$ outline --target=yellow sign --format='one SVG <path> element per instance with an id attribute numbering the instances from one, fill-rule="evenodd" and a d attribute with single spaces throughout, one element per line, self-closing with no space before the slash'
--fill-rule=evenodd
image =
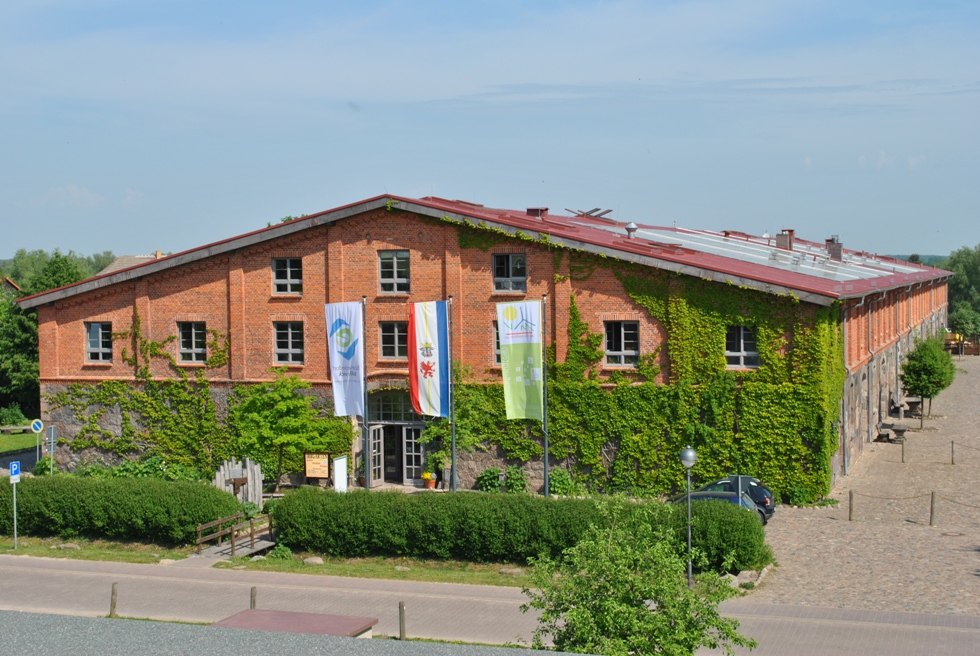
<path id="1" fill-rule="evenodd" d="M 306 478 L 330 478 L 330 455 L 323 453 L 314 454 L 306 453 L 305 458 Z"/>

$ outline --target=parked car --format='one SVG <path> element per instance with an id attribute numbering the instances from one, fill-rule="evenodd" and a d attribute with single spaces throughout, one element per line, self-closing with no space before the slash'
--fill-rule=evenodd
<path id="1" fill-rule="evenodd" d="M 738 505 L 752 512 L 757 515 L 764 525 L 768 522 L 764 511 L 754 502 L 747 492 L 742 492 L 741 498 L 736 492 L 722 491 L 702 491 L 692 491 L 690 497 L 692 502 L 709 500 L 722 501 Z M 673 503 L 686 503 L 687 497 L 687 492 L 673 496 L 670 500 Z"/>
<path id="2" fill-rule="evenodd" d="M 737 492 L 740 484 L 742 492 L 747 492 L 755 504 L 764 512 L 766 521 L 773 516 L 776 506 L 772 492 L 761 483 L 759 479 L 743 475 L 732 475 L 700 487 L 697 491 L 716 491 Z"/>

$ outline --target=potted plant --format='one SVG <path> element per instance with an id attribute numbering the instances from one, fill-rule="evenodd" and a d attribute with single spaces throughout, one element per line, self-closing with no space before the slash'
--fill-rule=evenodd
<path id="1" fill-rule="evenodd" d="M 425 489 L 435 489 L 436 483 L 436 474 L 431 471 L 424 471 L 421 476 Z"/>

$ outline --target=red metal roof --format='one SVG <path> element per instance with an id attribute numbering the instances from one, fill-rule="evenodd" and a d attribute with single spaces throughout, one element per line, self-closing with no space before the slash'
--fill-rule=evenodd
<path id="1" fill-rule="evenodd" d="M 360 213 L 383 207 L 478 224 L 513 233 L 519 231 L 534 237 L 546 236 L 551 243 L 710 280 L 733 283 L 775 294 L 793 294 L 805 301 L 822 305 L 953 276 L 950 272 L 864 252 L 842 249 L 839 261 L 832 257 L 827 244 L 790 236 L 791 250 L 777 245 L 780 237 L 754 236 L 736 231 L 718 232 L 638 224 L 630 237 L 625 223 L 589 214 L 565 215 L 552 214 L 545 208 L 518 210 L 491 208 L 475 203 L 429 196 L 418 199 L 388 195 L 382 195 L 278 224 L 109 273 L 18 300 L 27 309 L 81 293 L 254 244 L 315 226 L 356 217 Z"/>

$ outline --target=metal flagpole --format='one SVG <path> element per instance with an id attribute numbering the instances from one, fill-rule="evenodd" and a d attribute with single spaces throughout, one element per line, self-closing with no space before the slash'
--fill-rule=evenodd
<path id="1" fill-rule="evenodd" d="M 549 446 L 548 423 L 548 401 L 547 378 L 547 361 L 545 348 L 547 331 L 546 328 L 547 323 L 546 319 L 547 309 L 547 294 L 544 294 L 542 298 L 541 314 L 542 320 L 542 344 L 541 342 L 542 356 L 543 388 L 543 424 L 544 446 L 544 494 L 546 497 L 550 496 L 549 471 Z"/>
<path id="2" fill-rule="evenodd" d="M 366 489 L 370 489 L 371 485 L 370 470 L 370 461 L 371 457 L 368 418 L 367 366 L 366 365 L 366 353 L 367 347 L 364 337 L 365 333 L 367 296 L 365 294 L 362 298 L 361 341 L 362 347 L 363 405 L 363 413 L 362 417 L 363 429 L 363 445 L 362 445 L 364 465 L 364 480 Z"/>
<path id="3" fill-rule="evenodd" d="M 447 301 L 447 315 L 448 323 L 447 338 L 448 342 L 447 346 L 449 357 L 449 390 L 450 412 L 451 436 L 451 457 L 450 480 L 450 490 L 453 492 L 457 491 L 457 465 L 456 442 L 455 405 L 455 398 L 453 382 L 453 370 L 452 345 L 453 341 L 452 337 L 453 333 L 453 296 L 449 295 Z"/>

